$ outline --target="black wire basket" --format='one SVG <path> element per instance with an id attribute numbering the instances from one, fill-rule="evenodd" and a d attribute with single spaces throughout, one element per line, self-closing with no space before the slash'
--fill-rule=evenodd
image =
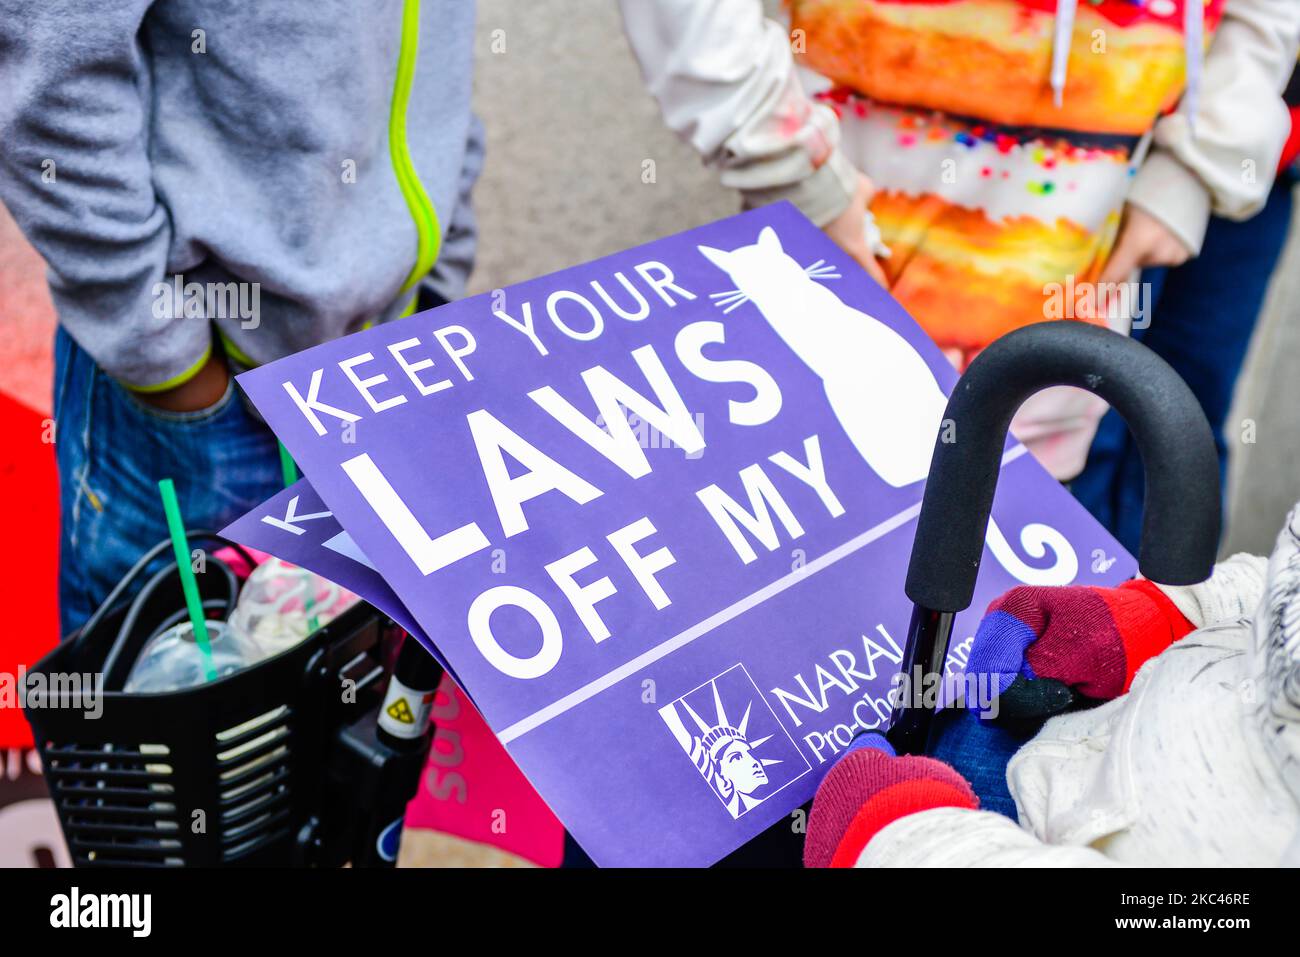
<path id="1" fill-rule="evenodd" d="M 180 576 L 173 563 L 154 573 L 134 601 L 124 600 L 130 589 L 119 589 L 84 627 L 53 650 L 29 672 L 25 709 L 74 866 L 329 866 L 367 858 L 370 848 L 358 848 L 358 777 L 340 749 L 371 765 L 384 745 L 362 729 L 373 726 L 400 629 L 364 602 L 356 605 L 294 647 L 220 679 L 172 693 L 128 694 L 119 689 L 147 639 L 185 618 Z M 206 573 L 197 576 L 205 612 L 210 619 L 222 619 L 232 610 L 238 585 L 228 566 L 209 555 Z M 400 755 L 401 772 L 387 784 L 406 791 L 398 806 L 413 794 L 427 746 L 422 752 Z M 133 569 L 135 577 L 162 553 L 164 542 Z M 209 533 L 190 532 L 191 541 L 226 544 Z M 346 737 L 364 739 L 363 747 L 338 748 Z"/>

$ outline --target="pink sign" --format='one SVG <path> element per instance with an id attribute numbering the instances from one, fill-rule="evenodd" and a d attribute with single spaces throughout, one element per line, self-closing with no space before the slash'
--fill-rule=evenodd
<path id="1" fill-rule="evenodd" d="M 431 829 L 498 847 L 546 867 L 559 866 L 563 848 L 563 827 L 532 787 L 462 691 L 445 675 L 432 712 L 437 731 L 418 794 L 407 807 L 406 827 Z"/>

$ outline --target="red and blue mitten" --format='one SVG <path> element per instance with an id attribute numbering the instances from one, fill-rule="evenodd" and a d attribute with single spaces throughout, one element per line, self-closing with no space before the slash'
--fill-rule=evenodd
<path id="1" fill-rule="evenodd" d="M 850 750 L 836 762 L 821 783 L 814 798 L 804 850 L 805 867 L 852 867 L 870 840 L 888 824 L 913 813 L 939 807 L 978 808 L 978 801 L 967 781 L 947 764 L 928 757 L 896 756 L 882 737 L 874 734 L 861 736 Z"/>
<path id="2" fill-rule="evenodd" d="M 975 635 L 966 672 L 994 676 L 994 691 L 1002 696 L 1016 679 L 1052 679 L 1091 699 L 1108 700 L 1126 692 L 1142 664 L 1194 629 L 1170 599 L 1148 580 L 1133 580 L 1113 589 L 1087 586 L 1042 587 L 1024 586 L 1013 588 L 991 604 Z"/>

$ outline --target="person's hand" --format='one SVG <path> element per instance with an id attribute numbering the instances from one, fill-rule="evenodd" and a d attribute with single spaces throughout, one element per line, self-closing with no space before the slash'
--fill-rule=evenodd
<path id="1" fill-rule="evenodd" d="M 853 867 L 868 843 L 882 828 L 904 816 L 939 807 L 978 808 L 978 801 L 968 782 L 950 766 L 932 758 L 917 756 L 896 757 L 873 742 L 853 748 L 836 762 L 821 783 L 813 801 L 804 851 L 805 867 Z"/>
<path id="2" fill-rule="evenodd" d="M 1108 700 L 1126 692 L 1139 667 L 1194 628 L 1167 596 L 1149 581 L 1135 579 L 1116 588 L 1017 586 L 991 603 L 977 630 L 967 664 L 966 674 L 987 676 L 997 697 L 996 717 L 1017 720 L 1044 718 L 1065 710 L 1073 703 L 1075 691 L 1091 699 Z"/>
<path id="3" fill-rule="evenodd" d="M 153 393 L 137 392 L 133 394 L 143 402 L 164 411 L 181 413 L 206 409 L 217 403 L 225 393 L 229 383 L 230 376 L 224 356 L 219 350 L 214 349 L 209 359 L 196 375 L 175 388 Z"/>
<path id="4" fill-rule="evenodd" d="M 883 269 L 866 240 L 865 221 L 868 214 L 868 204 L 875 191 L 872 181 L 864 175 L 859 174 L 857 185 L 848 207 L 837 217 L 822 228 L 844 250 L 858 261 L 873 279 L 886 288 L 889 284 Z"/>
<path id="5" fill-rule="evenodd" d="M 1116 243 L 1098 281 L 1102 283 L 1119 283 L 1128 281 L 1134 271 L 1147 267 L 1182 265 L 1193 254 L 1174 233 L 1158 219 L 1137 206 L 1129 205 L 1125 207 L 1124 217 Z"/>

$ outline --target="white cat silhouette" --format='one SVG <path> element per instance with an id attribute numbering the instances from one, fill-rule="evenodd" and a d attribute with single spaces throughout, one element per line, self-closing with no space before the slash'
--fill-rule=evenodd
<path id="1" fill-rule="evenodd" d="M 728 311 L 752 300 L 774 331 L 823 382 L 831 408 L 860 455 L 878 476 L 893 487 L 902 487 L 926 478 L 947 400 L 925 360 L 893 329 L 868 314 L 847 305 L 817 280 L 839 277 L 819 260 L 806 270 L 784 251 L 773 227 L 763 227 L 755 244 L 728 251 L 700 245 L 698 251 L 732 278 L 738 289 L 712 297 Z M 1013 550 L 995 522 L 990 520 L 986 541 L 997 560 L 1015 577 L 1028 584 L 1055 585 L 1073 582 L 1078 570 L 1078 556 L 1060 531 L 1040 523 L 1030 523 L 1021 532 L 1021 545 L 1032 558 L 1043 558 L 1049 546 L 1057 561 L 1047 569 L 1026 565 Z"/>

